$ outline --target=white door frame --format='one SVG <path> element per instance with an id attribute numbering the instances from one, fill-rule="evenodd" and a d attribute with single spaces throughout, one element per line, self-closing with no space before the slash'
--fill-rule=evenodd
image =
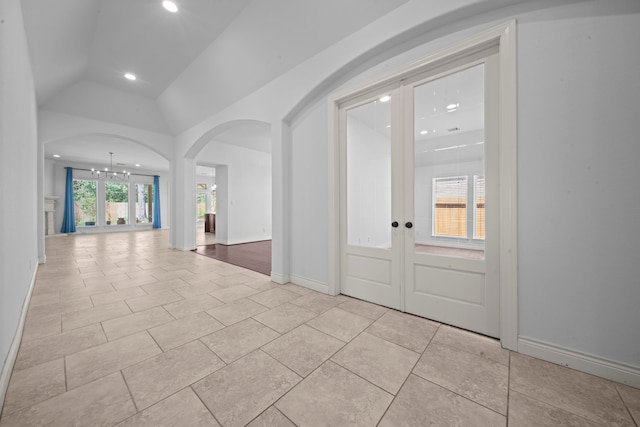
<path id="1" fill-rule="evenodd" d="M 340 293 L 341 252 L 340 239 L 339 108 L 341 104 L 366 92 L 375 91 L 399 81 L 446 66 L 459 59 L 483 51 L 492 46 L 497 46 L 499 66 L 499 153 L 500 205 L 499 209 L 500 221 L 500 334 L 502 346 L 517 352 L 518 321 L 517 242 L 517 179 L 516 46 L 516 26 L 515 19 L 481 32 L 474 36 L 412 63 L 329 96 L 328 104 L 329 111 L 328 118 L 329 129 L 328 154 L 328 207 L 329 211 L 328 236 L 328 294 L 335 295 Z"/>

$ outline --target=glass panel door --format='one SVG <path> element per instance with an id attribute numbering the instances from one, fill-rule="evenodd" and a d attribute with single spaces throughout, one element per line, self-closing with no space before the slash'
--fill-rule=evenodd
<path id="1" fill-rule="evenodd" d="M 391 248 L 391 132 L 390 97 L 386 96 L 347 111 L 347 163 L 346 167 L 347 183 L 347 242 L 350 245 L 383 248 Z"/>
<path id="2" fill-rule="evenodd" d="M 416 252 L 480 259 L 484 257 L 484 75 L 484 65 L 480 64 L 421 85 L 414 88 L 414 194 L 415 248 Z"/>
<path id="3" fill-rule="evenodd" d="M 415 223 L 405 236 L 405 307 L 408 312 L 492 336 L 499 335 L 499 282 L 494 274 L 497 270 L 495 245 L 498 239 L 490 231 L 495 229 L 495 214 L 485 209 L 485 202 L 491 203 L 496 192 L 497 173 L 484 165 L 497 165 L 495 150 L 485 151 L 490 147 L 496 147 L 496 137 L 485 142 L 486 131 L 496 116 L 491 113 L 486 118 L 485 98 L 496 95 L 484 92 L 492 56 L 485 61 L 457 69 L 439 78 L 428 78 L 408 86 L 404 92 L 408 100 L 405 109 L 412 112 L 412 126 L 407 126 L 407 150 L 413 158 L 413 165 L 406 170 L 405 181 L 409 184 L 405 198 L 405 211 L 412 213 Z"/>
<path id="4" fill-rule="evenodd" d="M 353 106 L 342 108 L 340 113 L 341 129 L 341 168 L 342 172 L 341 189 L 342 222 L 345 226 L 342 230 L 341 293 L 399 309 L 401 300 L 399 291 L 401 267 L 400 256 L 402 245 L 394 243 L 401 240 L 403 234 L 398 226 L 401 219 L 394 219 L 393 215 L 398 213 L 401 188 L 401 164 L 402 158 L 399 129 L 399 116 L 392 117 L 394 102 L 393 94 L 384 93 Z"/>

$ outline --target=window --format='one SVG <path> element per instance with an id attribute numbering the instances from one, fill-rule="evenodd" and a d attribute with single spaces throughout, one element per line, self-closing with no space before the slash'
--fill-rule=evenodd
<path id="1" fill-rule="evenodd" d="M 206 193 L 198 192 L 197 195 L 197 220 L 200 221 L 204 221 L 204 215 L 206 211 L 207 205 L 206 201 L 207 197 L 206 198 Z"/>
<path id="2" fill-rule="evenodd" d="M 456 176 L 458 177 L 433 178 L 433 230 L 432 232 L 434 236 L 467 237 L 467 176 Z"/>
<path id="3" fill-rule="evenodd" d="M 136 216 L 136 223 L 152 223 L 152 216 L 153 208 L 152 210 L 153 198 L 153 186 L 150 184 L 135 184 L 136 198 L 135 208 Z"/>
<path id="4" fill-rule="evenodd" d="M 474 175 L 474 210 L 475 208 L 474 217 L 475 218 L 474 225 L 474 239 L 485 239 L 485 180 L 484 176 Z"/>
<path id="5" fill-rule="evenodd" d="M 197 183 L 197 190 L 207 190 L 207 184 L 205 183 Z"/>
<path id="6" fill-rule="evenodd" d="M 127 224 L 129 221 L 129 202 L 129 186 L 127 183 L 105 182 L 105 215 L 107 225 L 113 225 L 115 220 L 115 224 Z"/>
<path id="7" fill-rule="evenodd" d="M 97 182 L 92 180 L 73 180 L 74 200 L 74 210 L 76 226 L 95 226 L 97 219 Z"/>

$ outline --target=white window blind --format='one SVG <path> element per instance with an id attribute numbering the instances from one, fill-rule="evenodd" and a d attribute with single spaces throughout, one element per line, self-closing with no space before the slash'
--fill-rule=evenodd
<path id="1" fill-rule="evenodd" d="M 467 237 L 467 201 L 468 181 L 467 176 L 458 176 L 454 177 L 433 178 L 433 209 L 434 213 L 433 230 L 433 236 Z"/>

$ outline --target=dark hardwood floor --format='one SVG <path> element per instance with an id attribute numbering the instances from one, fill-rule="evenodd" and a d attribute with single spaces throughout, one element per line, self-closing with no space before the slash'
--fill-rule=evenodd
<path id="1" fill-rule="evenodd" d="M 239 266 L 270 276 L 271 268 L 271 240 L 232 245 L 225 245 L 217 244 L 197 246 L 196 253 L 235 265 Z"/>

